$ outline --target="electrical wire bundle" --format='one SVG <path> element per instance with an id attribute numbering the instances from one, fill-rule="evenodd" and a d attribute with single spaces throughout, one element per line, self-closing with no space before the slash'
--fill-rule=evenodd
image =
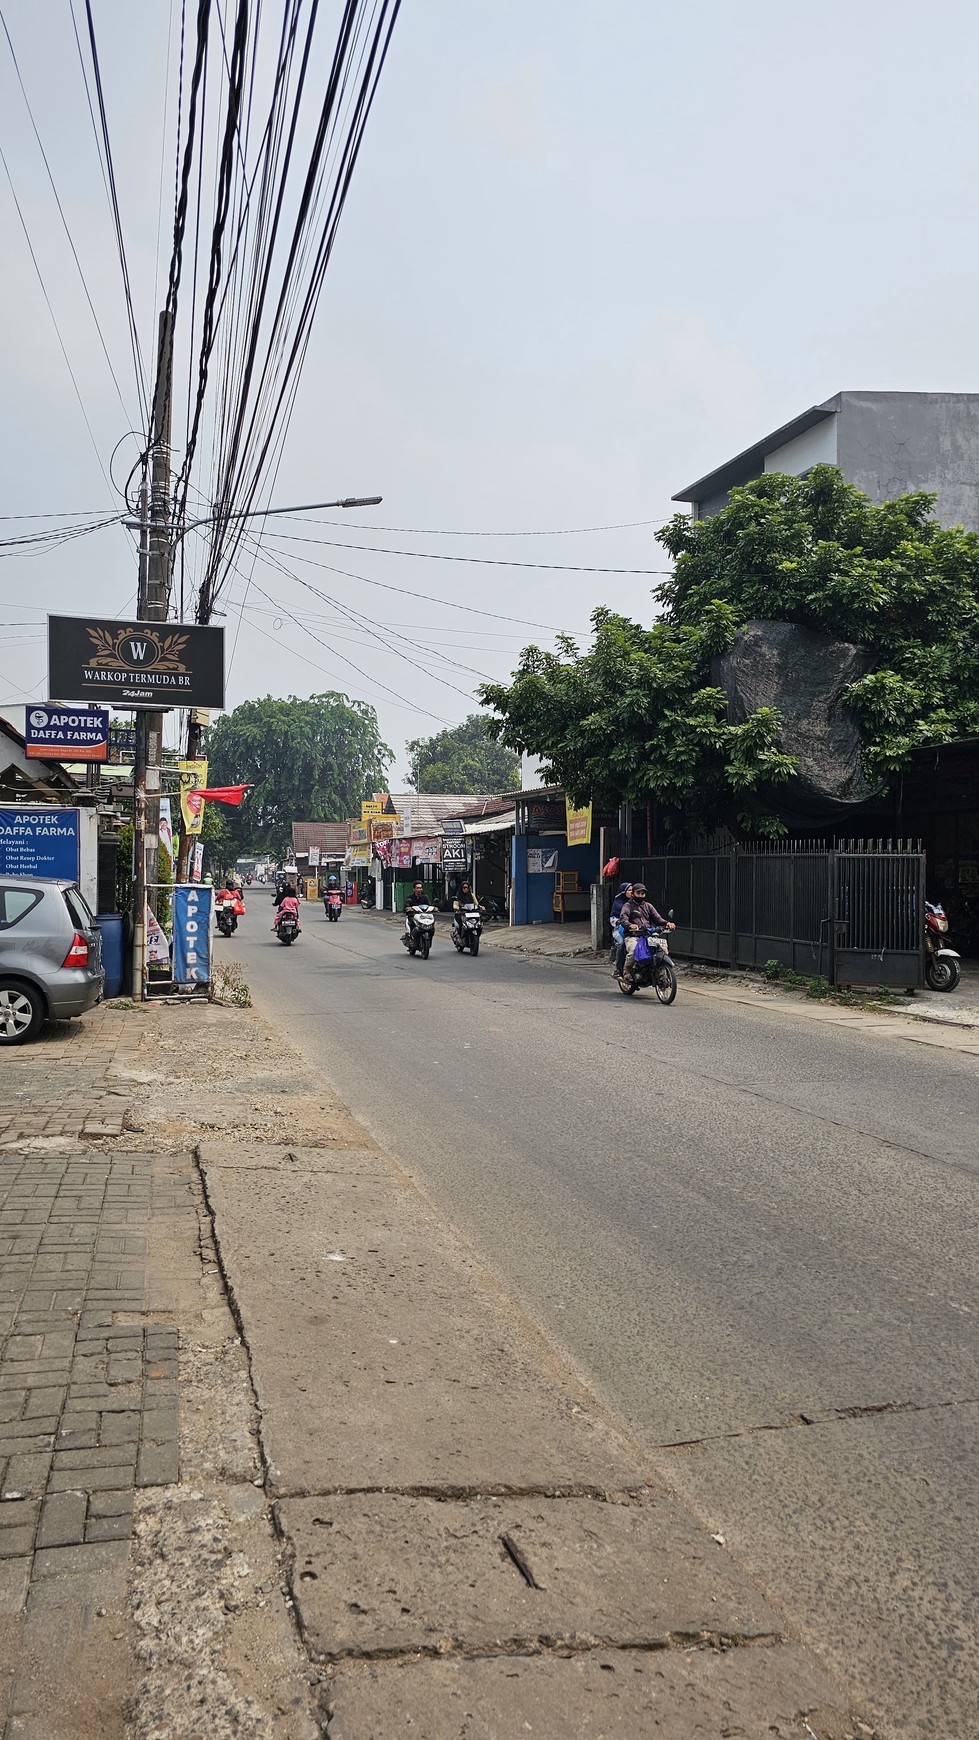
<path id="1" fill-rule="evenodd" d="M 209 502 L 215 523 L 195 605 L 196 620 L 206 623 L 232 574 L 250 515 L 272 482 L 282 452 L 326 272 L 401 0 L 344 0 L 335 44 L 326 52 L 318 0 L 284 0 L 271 75 L 267 8 L 237 0 L 225 16 L 219 0 L 198 0 L 185 108 L 181 121 L 173 240 L 165 305 L 180 333 L 179 309 L 190 295 L 188 386 L 184 451 L 173 494 L 172 524 L 183 526 L 192 491 Z M 209 471 L 203 476 L 203 454 L 209 446 Z M 204 166 L 213 148 L 213 174 Z"/>

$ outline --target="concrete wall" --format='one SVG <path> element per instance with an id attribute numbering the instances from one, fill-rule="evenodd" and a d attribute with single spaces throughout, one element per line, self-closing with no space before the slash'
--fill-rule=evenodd
<path id="1" fill-rule="evenodd" d="M 552 898 L 555 890 L 554 873 L 529 873 L 527 869 L 527 854 L 529 850 L 541 849 L 558 852 L 558 869 L 563 870 L 578 870 L 581 889 L 586 890 L 599 873 L 597 840 L 589 846 L 570 846 L 559 836 L 514 835 L 512 852 L 513 925 L 553 922 Z"/>
<path id="2" fill-rule="evenodd" d="M 979 531 L 979 394 L 843 392 L 838 420 L 838 463 L 846 478 L 878 503 L 910 490 L 925 489 L 937 493 L 936 514 L 942 523 Z"/>
<path id="3" fill-rule="evenodd" d="M 838 461 L 837 416 L 833 414 L 792 440 L 765 454 L 764 472 L 781 472 L 799 476 L 818 464 L 836 465 Z"/>

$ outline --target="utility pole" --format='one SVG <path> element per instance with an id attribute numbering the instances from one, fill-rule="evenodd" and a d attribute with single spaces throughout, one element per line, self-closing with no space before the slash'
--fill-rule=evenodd
<path id="1" fill-rule="evenodd" d="M 145 483 L 140 498 L 141 528 L 137 616 L 140 621 L 165 622 L 169 598 L 171 553 L 169 519 L 170 503 L 170 451 L 172 391 L 172 314 L 165 309 L 159 316 L 157 372 L 150 441 L 150 484 L 148 504 Z M 133 944 L 133 997 L 140 1002 L 145 995 L 147 942 L 146 903 L 154 904 L 158 870 L 159 825 L 164 713 L 157 711 L 137 712 L 137 734 L 134 779 L 134 831 L 135 885 Z"/>

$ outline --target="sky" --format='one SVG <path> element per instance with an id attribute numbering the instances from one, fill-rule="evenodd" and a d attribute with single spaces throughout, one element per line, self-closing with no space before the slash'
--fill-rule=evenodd
<path id="1" fill-rule="evenodd" d="M 262 556 L 223 600 L 229 658 L 228 701 L 338 689 L 376 706 L 396 789 L 406 774 L 404 743 L 465 717 L 481 679 L 504 680 L 527 642 L 551 646 L 556 630 L 586 638 L 592 609 L 605 603 L 648 622 L 664 553 L 653 537 L 679 489 L 811 404 L 841 389 L 979 391 L 976 345 L 979 10 L 962 0 L 826 0 L 818 9 L 763 0 L 602 0 L 404 0 L 330 265 L 272 500 L 285 506 L 376 493 L 381 507 L 268 525 Z M 118 259 L 66 0 L 0 0 L 32 110 L 122 392 L 120 403 L 72 257 L 2 30 L 0 42 L 0 202 L 0 539 L 51 521 L 11 518 L 121 508 L 118 490 L 136 456 L 136 411 Z M 171 239 L 178 0 L 92 0 L 141 345 L 151 353 Z M 130 533 L 115 527 L 35 556 L 0 554 L 0 707 L 48 698 L 43 618 L 50 611 L 124 617 L 133 612 L 137 562 Z M 87 428 L 13 201 L 12 181 L 84 406 Z M 323 0 L 320 64 L 325 69 L 341 7 Z"/>

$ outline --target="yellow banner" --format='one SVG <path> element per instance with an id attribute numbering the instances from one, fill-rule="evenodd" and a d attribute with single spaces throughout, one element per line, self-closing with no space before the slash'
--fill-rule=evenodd
<path id="1" fill-rule="evenodd" d="M 189 835 L 200 835 L 203 821 L 204 800 L 198 799 L 190 800 L 188 794 L 195 789 L 207 787 L 208 763 L 206 759 L 180 761 L 179 765 L 180 783 L 180 803 L 185 833 Z"/>
<path id="2" fill-rule="evenodd" d="M 361 806 L 361 819 L 362 823 L 367 823 L 381 814 L 381 805 L 379 800 L 363 800 Z"/>
<path id="3" fill-rule="evenodd" d="M 568 845 L 587 845 L 591 843 L 592 827 L 592 805 L 579 809 L 573 809 L 566 797 L 566 836 Z"/>
<path id="4" fill-rule="evenodd" d="M 350 821 L 347 828 L 348 838 L 348 844 L 361 844 L 369 842 L 370 834 L 370 826 L 369 822 L 358 823 Z"/>

